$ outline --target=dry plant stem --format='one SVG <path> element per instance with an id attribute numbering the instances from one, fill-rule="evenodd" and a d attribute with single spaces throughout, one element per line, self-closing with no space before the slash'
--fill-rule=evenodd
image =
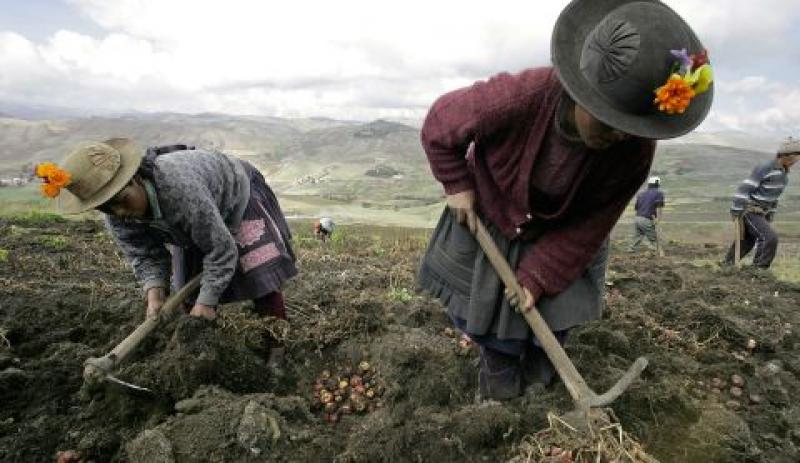
<path id="1" fill-rule="evenodd" d="M 548 414 L 549 428 L 524 437 L 520 444 L 520 450 L 525 461 L 555 461 L 556 456 L 550 454 L 552 447 L 557 446 L 568 452 L 572 452 L 572 461 L 584 462 L 655 463 L 653 459 L 642 450 L 641 446 L 624 432 L 612 410 L 606 409 L 606 416 L 612 421 L 605 424 L 590 426 L 590 432 L 582 432 L 577 430 L 552 413 Z"/>

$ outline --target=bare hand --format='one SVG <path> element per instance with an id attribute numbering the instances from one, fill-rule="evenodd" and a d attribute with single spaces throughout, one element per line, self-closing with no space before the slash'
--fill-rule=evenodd
<path id="1" fill-rule="evenodd" d="M 524 293 L 524 301 L 520 301 L 519 296 L 513 290 L 509 288 L 505 288 L 504 292 L 505 296 L 508 300 L 510 305 L 515 308 L 516 311 L 521 312 L 526 312 L 532 309 L 534 304 L 534 299 L 532 294 L 527 288 L 523 286 L 522 288 Z"/>
<path id="2" fill-rule="evenodd" d="M 147 299 L 146 318 L 156 317 L 164 303 L 165 297 L 165 289 L 161 287 L 153 287 L 148 289 L 147 294 Z"/>
<path id="3" fill-rule="evenodd" d="M 195 317 L 199 317 L 204 318 L 208 320 L 215 320 L 217 316 L 214 308 L 200 303 L 194 305 L 189 315 Z"/>
<path id="4" fill-rule="evenodd" d="M 468 227 L 470 231 L 474 234 L 477 228 L 476 199 L 475 194 L 473 190 L 467 190 L 451 195 L 447 195 L 446 199 L 447 205 L 455 216 L 457 222 Z"/>

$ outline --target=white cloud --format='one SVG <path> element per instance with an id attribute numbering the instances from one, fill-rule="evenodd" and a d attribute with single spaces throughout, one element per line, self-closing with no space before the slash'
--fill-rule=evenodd
<path id="1" fill-rule="evenodd" d="M 728 129 L 758 132 L 796 133 L 800 127 L 800 82 L 790 83 L 771 80 L 764 76 L 747 76 L 735 81 L 717 81 L 715 100 L 721 103 L 704 124 L 704 128 L 711 130 L 720 129 Z"/>
<path id="2" fill-rule="evenodd" d="M 380 117 L 421 117 L 438 94 L 503 70 L 513 71 L 549 62 L 549 41 L 553 23 L 566 1 L 509 0 L 487 6 L 485 0 L 411 0 L 391 3 L 344 0 L 333 2 L 297 0 L 291 2 L 164 0 L 67 0 L 106 31 L 101 37 L 68 30 L 58 31 L 42 43 L 34 43 L 16 33 L 0 32 L 0 98 L 25 102 L 119 110 L 202 111 L 299 116 L 322 116 L 365 119 Z M 794 0 L 727 0 L 724 8 L 715 2 L 695 0 L 667 0 L 693 26 L 710 50 L 718 75 L 716 104 L 706 128 L 778 124 L 797 127 L 796 110 L 785 103 L 795 85 L 784 77 L 800 67 L 784 49 L 792 26 L 800 17 L 800 9 Z"/>

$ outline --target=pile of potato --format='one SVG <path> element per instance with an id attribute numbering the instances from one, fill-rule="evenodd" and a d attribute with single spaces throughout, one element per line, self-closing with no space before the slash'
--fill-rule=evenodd
<path id="1" fill-rule="evenodd" d="M 356 368 L 347 366 L 334 374 L 329 370 L 323 370 L 315 381 L 313 388 L 314 407 L 322 410 L 323 419 L 331 424 L 339 421 L 343 415 L 370 413 L 383 405 L 380 399 L 384 392 L 384 387 L 379 382 L 375 371 L 367 361 L 361 361 Z"/>

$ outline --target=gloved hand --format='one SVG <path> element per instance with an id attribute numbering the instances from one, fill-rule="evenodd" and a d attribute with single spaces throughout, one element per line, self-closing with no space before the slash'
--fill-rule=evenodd
<path id="1" fill-rule="evenodd" d="M 504 293 L 510 304 L 516 311 L 521 312 L 526 312 L 532 308 L 534 304 L 534 298 L 532 294 L 526 287 L 522 286 L 525 297 L 525 301 L 520 301 L 520 299 L 514 291 L 509 288 L 505 288 Z"/>
<path id="2" fill-rule="evenodd" d="M 476 198 L 474 190 L 467 190 L 451 195 L 447 195 L 446 200 L 448 207 L 455 216 L 457 222 L 468 227 L 470 231 L 474 234 L 477 228 Z"/>

